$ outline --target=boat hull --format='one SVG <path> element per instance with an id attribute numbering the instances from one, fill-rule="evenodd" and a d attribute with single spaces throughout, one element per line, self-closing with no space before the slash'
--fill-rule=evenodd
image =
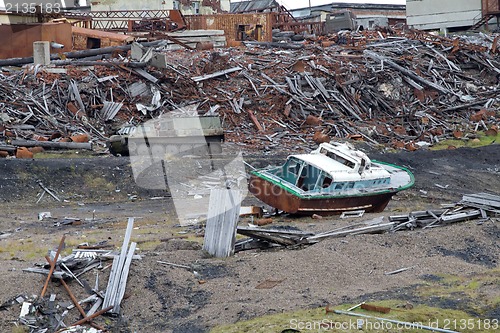
<path id="1" fill-rule="evenodd" d="M 300 196 L 268 180 L 253 174 L 250 179 L 249 190 L 252 194 L 265 203 L 275 208 L 289 213 L 303 215 L 310 215 L 314 214 L 329 215 L 339 214 L 346 211 L 359 210 L 364 210 L 367 212 L 382 212 L 385 208 L 391 199 L 398 191 L 394 190 L 389 190 L 370 194 L 337 196 L 313 197 Z"/>

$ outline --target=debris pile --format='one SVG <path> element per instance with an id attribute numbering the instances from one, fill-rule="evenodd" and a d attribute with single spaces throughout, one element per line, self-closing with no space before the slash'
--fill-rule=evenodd
<path id="1" fill-rule="evenodd" d="M 194 105 L 199 115 L 218 114 L 222 117 L 228 140 L 256 149 L 293 148 L 336 138 L 347 138 L 411 150 L 437 143 L 447 138 L 476 139 L 479 130 L 496 137 L 500 118 L 498 92 L 500 65 L 497 56 L 497 38 L 483 34 L 445 38 L 418 31 L 391 30 L 385 31 L 351 33 L 308 41 L 292 49 L 269 49 L 270 45 L 247 44 L 247 48 L 230 48 L 222 51 L 190 50 L 163 53 L 160 46 L 150 46 L 162 55 L 161 62 L 136 62 L 129 59 L 94 61 L 69 60 L 56 63 L 56 68 L 26 68 L 21 70 L 11 67 L 3 67 L 0 77 L 2 111 L 0 115 L 1 150 L 11 155 L 21 143 L 9 145 L 15 139 L 55 142 L 89 140 L 102 147 L 110 135 L 126 124 L 136 125 L 171 111 Z M 152 54 L 144 47 L 144 54 Z"/>
<path id="2" fill-rule="evenodd" d="M 336 238 L 359 234 L 393 232 L 404 230 L 412 230 L 418 228 L 427 228 L 443 226 L 458 222 L 477 219 L 479 225 L 493 218 L 500 218 L 500 196 L 487 193 L 478 193 L 476 194 L 464 195 L 461 201 L 444 209 L 420 211 L 415 211 L 405 215 L 389 216 L 389 222 L 385 222 L 383 216 L 362 223 L 354 224 L 317 234 L 296 230 L 284 230 L 280 228 L 259 228 L 255 226 L 245 227 L 237 226 L 237 233 L 249 237 L 238 241 L 235 246 L 235 252 L 252 249 L 264 249 L 283 246 L 290 247 L 313 244 L 328 238 Z"/>
<path id="3" fill-rule="evenodd" d="M 93 322 L 94 318 L 107 313 L 120 314 L 120 304 L 124 295 L 130 265 L 133 259 L 140 259 L 139 255 L 134 255 L 136 243 L 129 243 L 134 219 L 129 217 L 127 229 L 121 251 L 119 255 L 110 250 L 105 250 L 102 245 L 94 246 L 80 246 L 69 255 L 61 258 L 60 255 L 65 243 L 65 235 L 61 240 L 57 251 L 50 251 L 46 258 L 47 264 L 37 268 L 28 268 L 23 271 L 47 275 L 41 294 L 29 297 L 21 295 L 17 296 L 0 306 L 0 310 L 18 304 L 22 304 L 19 323 L 28 327 L 30 332 L 86 332 L 90 333 L 105 332 L 105 328 Z M 78 301 L 68 284 L 72 280 L 76 281 L 90 296 Z M 52 280 L 63 287 L 69 296 L 70 302 L 54 292 L 46 298 L 47 291 L 57 285 L 49 284 Z M 100 289 L 99 273 L 110 268 L 110 273 L 107 287 L 104 291 Z M 91 286 L 82 276 L 89 271 L 96 271 L 95 285 Z M 104 266 L 102 261 L 113 259 L 113 264 Z M 78 310 L 78 314 L 72 312 L 73 307 Z M 74 322 L 70 325 L 65 325 L 69 320 Z M 91 328 L 80 326 L 89 324 Z"/>

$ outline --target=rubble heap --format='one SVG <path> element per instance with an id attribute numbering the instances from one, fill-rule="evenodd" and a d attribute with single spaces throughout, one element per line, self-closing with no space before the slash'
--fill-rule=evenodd
<path id="1" fill-rule="evenodd" d="M 393 147 L 412 150 L 450 138 L 474 138 L 479 130 L 495 137 L 498 133 L 500 99 L 498 95 L 500 68 L 497 52 L 497 38 L 483 34 L 445 38 L 417 31 L 400 30 L 342 34 L 281 48 L 250 44 L 245 48 L 231 48 L 223 50 L 186 50 L 166 53 L 164 65 L 155 67 L 143 62 L 134 62 L 128 59 L 95 61 L 60 61 L 57 68 L 26 67 L 21 70 L 5 66 L 0 76 L 0 90 L 2 109 L 0 116 L 0 139 L 6 143 L 13 138 L 43 141 L 78 141 L 78 135 L 88 137 L 96 147 L 104 147 L 107 138 L 125 124 L 137 124 L 187 106 L 197 109 L 199 115 L 218 113 L 222 117 L 227 139 L 252 148 L 269 150 L 285 146 L 296 150 L 305 143 L 327 141 L 333 138 L 350 138 Z"/>

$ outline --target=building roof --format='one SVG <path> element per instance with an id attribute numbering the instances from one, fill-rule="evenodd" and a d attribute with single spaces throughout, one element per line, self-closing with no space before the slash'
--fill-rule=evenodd
<path id="1" fill-rule="evenodd" d="M 132 36 L 110 32 L 92 29 L 89 29 L 76 26 L 72 26 L 72 33 L 76 35 L 81 35 L 96 38 L 106 38 L 123 43 L 133 42 L 134 37 Z"/>
<path id="2" fill-rule="evenodd" d="M 313 6 L 311 8 L 312 11 L 320 10 L 327 11 L 342 9 L 346 8 L 359 9 L 373 9 L 396 10 L 406 10 L 406 4 L 388 4 L 366 3 L 360 3 L 338 2 L 333 2 L 333 3 L 321 5 Z M 300 10 L 309 9 L 309 7 L 303 7 L 301 8 L 294 8 L 290 11 L 295 11 Z"/>
<path id="3" fill-rule="evenodd" d="M 275 0 L 255 0 L 251 1 L 231 2 L 230 5 L 230 13 L 252 12 L 256 12 L 261 11 L 272 8 L 280 7 L 279 3 Z"/>

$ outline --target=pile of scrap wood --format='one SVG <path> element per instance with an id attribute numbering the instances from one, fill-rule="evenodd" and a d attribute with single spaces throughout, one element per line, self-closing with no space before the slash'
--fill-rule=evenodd
<path id="1" fill-rule="evenodd" d="M 496 57 L 498 37 L 482 34 L 444 38 L 417 31 L 393 30 L 385 31 L 353 33 L 350 43 L 304 43 L 300 49 L 278 50 L 261 48 L 257 45 L 221 50 L 187 50 L 166 53 L 158 44 L 149 46 L 162 56 L 162 65 L 156 68 L 147 62 L 128 59 L 91 61 L 69 60 L 55 63 L 59 68 L 28 67 L 24 68 L 4 67 L 0 75 L 1 110 L 0 115 L 0 141 L 6 141 L 2 150 L 9 154 L 13 148 L 8 142 L 16 139 L 55 142 L 71 141 L 75 135 L 85 135 L 98 146 L 103 145 L 107 138 L 125 124 L 135 125 L 188 105 L 200 114 L 219 114 L 223 119 L 227 139 L 252 149 L 293 148 L 321 140 L 348 138 L 410 150 L 438 143 L 449 138 L 465 140 L 475 139 L 481 132 L 495 137 L 498 133 L 500 99 L 497 93 L 500 71 L 500 63 Z M 146 46 L 143 50 L 145 56 L 152 53 Z"/>
<path id="2" fill-rule="evenodd" d="M 415 211 L 408 214 L 393 216 L 389 216 L 389 222 L 384 222 L 384 217 L 376 218 L 371 220 L 342 227 L 329 231 L 316 234 L 309 232 L 279 228 L 237 227 L 237 233 L 249 237 L 238 241 L 236 245 L 236 252 L 251 249 L 264 249 L 283 246 L 290 247 L 313 244 L 325 239 L 365 234 L 381 233 L 420 228 L 426 228 L 442 226 L 464 221 L 477 219 L 479 225 L 492 218 L 500 217 L 500 196 L 487 193 L 478 193 L 476 194 L 464 195 L 462 200 L 446 209 Z"/>
<path id="3" fill-rule="evenodd" d="M 500 216 L 500 196 L 487 193 L 478 193 L 476 194 L 464 195 L 461 201 L 454 205 L 449 206 L 449 208 L 445 209 L 421 211 L 417 211 L 404 215 L 390 216 L 389 220 L 398 224 L 392 229 L 395 230 L 434 227 L 474 219 L 478 219 L 478 223 L 480 224 L 492 218 Z"/>
<path id="4" fill-rule="evenodd" d="M 61 240 L 57 251 L 51 251 L 46 257 L 47 264 L 37 268 L 28 268 L 23 271 L 46 275 L 46 280 L 40 295 L 31 297 L 18 296 L 1 306 L 8 307 L 18 303 L 22 305 L 19 323 L 29 327 L 30 332 L 87 332 L 91 333 L 104 332 L 106 328 L 93 322 L 94 318 L 107 313 L 120 314 L 120 305 L 124 294 L 130 266 L 133 259 L 140 259 L 139 255 L 134 255 L 136 243 L 129 243 L 134 220 L 130 217 L 121 251 L 119 255 L 110 250 L 101 249 L 104 246 L 84 246 L 73 250 L 71 254 L 62 258 L 60 256 L 65 240 L 65 235 Z M 70 288 L 68 283 L 72 280 L 76 281 L 90 296 L 78 301 L 75 295 Z M 69 303 L 58 294 L 54 293 L 46 297 L 48 290 L 60 285 L 65 289 L 72 303 Z M 111 268 L 106 290 L 100 290 L 99 273 Z M 95 282 L 92 287 L 84 278 L 84 274 L 90 271 L 94 271 L 96 275 Z M 113 264 L 104 266 L 102 261 L 113 259 Z M 79 325 L 89 325 L 93 327 L 88 329 Z M 71 312 L 74 307 L 78 310 L 78 314 Z M 68 320 L 72 321 L 72 325 L 65 325 Z"/>

